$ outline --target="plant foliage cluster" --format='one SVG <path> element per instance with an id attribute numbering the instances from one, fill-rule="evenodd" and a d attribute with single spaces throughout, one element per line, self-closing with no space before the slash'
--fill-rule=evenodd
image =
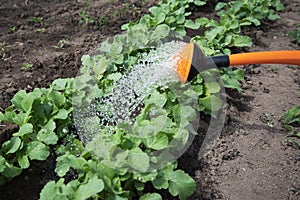
<path id="1" fill-rule="evenodd" d="M 219 21 L 202 17 L 195 20 L 187 19 L 192 13 L 207 2 L 199 0 L 166 0 L 149 9 L 150 14 L 144 16 L 136 23 L 131 22 L 122 26 L 126 33 L 115 37 L 113 42 L 105 41 L 100 48 L 103 54 L 94 56 L 86 55 L 82 57 L 82 75 L 76 78 L 60 79 L 55 80 L 49 88 L 37 88 L 28 93 L 22 90 L 17 93 L 11 101 L 13 105 L 6 109 L 4 114 L 0 112 L 0 122 L 8 122 L 18 125 L 18 131 L 2 144 L 0 152 L 0 181 L 1 185 L 13 178 L 29 167 L 32 160 L 46 160 L 52 152 L 57 156 L 55 173 L 61 178 L 57 181 L 51 181 L 45 185 L 40 195 L 40 199 L 120 199 L 158 200 L 162 198 L 159 193 L 144 193 L 146 184 L 151 184 L 156 190 L 168 190 L 171 195 L 184 199 L 192 195 L 196 187 L 195 181 L 185 172 L 177 168 L 177 163 L 173 162 L 160 169 L 147 172 L 149 156 L 133 157 L 125 164 L 135 166 L 140 172 L 131 173 L 124 169 L 113 169 L 104 164 L 85 147 L 72 130 L 72 114 L 73 108 L 72 103 L 83 104 L 90 101 L 94 94 L 85 91 L 92 91 L 98 94 L 110 92 L 122 75 L 136 63 L 143 53 L 148 51 L 147 47 L 168 36 L 171 31 L 175 32 L 177 37 L 186 36 L 186 29 L 193 29 L 206 28 L 204 35 L 192 38 L 202 49 L 207 55 L 230 53 L 230 47 L 246 47 L 251 45 L 251 37 L 240 35 L 242 27 L 253 25 L 258 26 L 261 20 L 266 18 L 273 20 L 278 18 L 276 12 L 284 8 L 278 0 L 240 0 L 227 3 L 218 3 L 215 8 L 218 12 Z M 175 139 L 185 144 L 188 137 L 189 131 L 195 133 L 191 127 L 185 126 L 180 130 L 176 123 L 178 117 L 187 124 L 195 118 L 195 113 L 201 111 L 212 114 L 222 106 L 220 98 L 216 95 L 220 90 L 220 84 L 214 80 L 203 81 L 203 74 L 198 76 L 191 82 L 192 88 L 182 94 L 199 101 L 199 108 L 187 107 L 188 112 L 181 114 L 179 106 L 174 95 L 167 89 L 157 88 L 145 100 L 145 105 L 136 121 L 138 127 L 146 130 L 151 123 L 155 125 L 155 121 L 149 121 L 146 116 L 150 109 L 159 110 L 161 114 L 152 120 L 165 120 L 167 125 L 162 131 L 145 140 L 129 137 L 126 133 L 126 128 L 116 127 L 116 133 L 106 137 L 114 141 L 114 145 L 125 149 L 127 154 L 118 155 L 121 162 L 122 156 L 127 157 L 133 152 L 143 153 L 166 148 L 170 140 Z M 225 87 L 241 90 L 239 80 L 243 80 L 243 72 L 239 70 L 221 69 L 222 83 Z M 72 168 L 76 173 L 76 177 L 68 183 L 64 178 Z M 216 72 L 212 70 L 204 73 L 208 76 Z M 98 84 L 88 84 L 91 82 Z"/>
<path id="2" fill-rule="evenodd" d="M 282 126 L 284 128 L 289 131 L 289 142 L 293 145 L 298 148 L 300 148 L 299 137 L 300 139 L 300 129 L 299 131 L 300 123 L 300 106 L 297 106 L 290 109 L 286 112 L 284 114 L 281 120 Z"/>

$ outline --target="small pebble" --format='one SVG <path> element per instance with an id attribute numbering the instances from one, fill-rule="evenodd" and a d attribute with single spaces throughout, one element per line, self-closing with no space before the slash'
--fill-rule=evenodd
<path id="1" fill-rule="evenodd" d="M 270 91 L 271 90 L 265 87 L 263 87 L 263 93 L 269 93 Z"/>

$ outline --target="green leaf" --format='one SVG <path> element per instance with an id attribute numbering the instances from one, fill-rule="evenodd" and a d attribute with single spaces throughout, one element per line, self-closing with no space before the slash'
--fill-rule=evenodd
<path id="1" fill-rule="evenodd" d="M 240 26 L 238 21 L 239 20 L 233 19 L 232 20 L 231 19 L 228 27 L 229 31 L 230 29 L 234 30 L 239 28 Z"/>
<path id="2" fill-rule="evenodd" d="M 25 123 L 27 124 L 22 125 L 17 133 L 14 133 L 13 136 L 23 136 L 33 132 L 33 125 L 29 123 Z"/>
<path id="3" fill-rule="evenodd" d="M 244 78 L 244 71 L 242 70 L 234 70 L 229 73 L 231 76 L 231 78 L 238 80 L 243 80 Z"/>
<path id="4" fill-rule="evenodd" d="M 93 66 L 93 69 L 96 74 L 99 75 L 103 74 L 106 70 L 108 65 L 108 61 L 103 57 L 101 57 L 101 59 L 97 62 L 95 66 Z"/>
<path id="5" fill-rule="evenodd" d="M 152 13 L 154 15 L 158 15 L 162 12 L 163 12 L 162 8 L 157 6 L 153 6 L 149 8 L 150 13 Z"/>
<path id="6" fill-rule="evenodd" d="M 294 40 L 299 44 L 300 44 L 300 29 L 295 29 L 291 31 L 288 33 L 288 36 Z"/>
<path id="7" fill-rule="evenodd" d="M 0 173 L 4 171 L 5 167 L 5 160 L 6 162 L 5 158 L 0 155 Z"/>
<path id="8" fill-rule="evenodd" d="M 169 142 L 168 139 L 167 135 L 163 134 L 157 134 L 154 138 L 153 142 L 152 140 L 151 143 L 147 146 L 152 149 L 157 150 L 165 149 L 168 145 Z"/>
<path id="9" fill-rule="evenodd" d="M 260 25 L 261 24 L 259 20 L 258 19 L 253 17 L 254 16 L 250 16 L 246 18 L 244 19 L 248 21 L 249 21 L 255 25 L 256 26 Z M 251 25 L 249 24 L 244 24 L 247 25 Z M 240 25 L 242 25 L 241 23 Z"/>
<path id="10" fill-rule="evenodd" d="M 21 146 L 22 141 L 21 140 L 19 137 L 12 137 L 8 142 L 7 140 L 4 144 L 3 142 L 2 149 L 7 153 L 5 154 L 10 154 L 14 153 L 19 150 L 19 149 Z"/>
<path id="11" fill-rule="evenodd" d="M 163 23 L 166 17 L 166 14 L 162 12 L 160 13 L 159 14 L 155 16 L 155 21 L 156 19 L 155 25 L 158 25 L 162 23 L 162 21 Z"/>
<path id="12" fill-rule="evenodd" d="M 1 111 L 0 114 L 0 124 L 4 119 L 4 115 Z"/>
<path id="13" fill-rule="evenodd" d="M 226 46 L 231 44 L 233 36 L 231 35 L 227 35 L 225 38 L 224 45 L 226 45 Z"/>
<path id="14" fill-rule="evenodd" d="M 162 200 L 162 198 L 160 194 L 156 193 L 149 193 L 145 194 L 138 199 L 140 200 Z"/>
<path id="15" fill-rule="evenodd" d="M 184 171 L 180 170 L 176 170 L 178 171 L 172 171 L 167 173 L 165 176 L 166 179 L 169 180 L 169 192 L 174 196 L 179 196 L 180 199 L 185 199 L 191 195 L 192 195 L 196 188 L 196 185 L 194 180 L 187 174 Z"/>
<path id="16" fill-rule="evenodd" d="M 24 125 L 23 124 L 28 122 L 29 118 L 29 114 L 30 114 L 29 112 L 25 113 L 21 112 L 22 113 L 15 114 L 13 117 L 13 118 L 11 122 L 16 124 L 20 126 Z"/>
<path id="17" fill-rule="evenodd" d="M 5 168 L 2 173 L 3 176 L 10 178 L 17 176 L 20 174 L 21 174 L 22 170 L 21 168 L 17 167 L 14 166 L 6 162 L 5 164 Z"/>
<path id="18" fill-rule="evenodd" d="M 163 189 L 167 189 L 169 186 L 169 184 L 167 180 L 163 178 L 156 178 L 152 183 L 152 184 L 155 188 L 159 190 Z"/>
<path id="19" fill-rule="evenodd" d="M 225 74 L 221 76 L 223 85 L 225 86 L 223 87 L 235 89 L 239 91 L 240 93 L 242 89 L 241 87 L 241 83 L 238 80 L 231 77 L 226 74 Z"/>
<path id="20" fill-rule="evenodd" d="M 176 31 L 179 35 L 180 36 L 185 36 L 187 32 L 186 31 L 184 27 L 178 27 L 177 26 Z"/>
<path id="21" fill-rule="evenodd" d="M 276 1 L 275 4 L 276 11 L 284 11 L 285 7 L 284 7 L 283 3 L 280 2 L 282 1 Z"/>
<path id="22" fill-rule="evenodd" d="M 30 165 L 29 160 L 27 155 L 23 155 L 18 157 L 18 162 L 19 166 L 23 169 L 27 169 Z"/>
<path id="23" fill-rule="evenodd" d="M 107 200 L 128 200 L 128 197 L 123 197 L 117 194 L 110 194 L 107 198 Z"/>
<path id="24" fill-rule="evenodd" d="M 56 199 L 57 194 L 57 190 L 56 186 L 55 181 L 51 181 L 47 183 L 42 190 L 40 194 L 40 200 L 45 200 L 54 199 L 52 200 Z"/>
<path id="25" fill-rule="evenodd" d="M 226 3 L 220 2 L 215 6 L 215 10 L 218 11 L 222 9 L 226 6 Z"/>
<path id="26" fill-rule="evenodd" d="M 151 36 L 152 41 L 157 41 L 164 38 L 168 36 L 170 31 L 170 27 L 168 25 L 164 24 L 159 24 L 161 25 L 158 25 L 154 31 Z"/>
<path id="27" fill-rule="evenodd" d="M 50 99 L 49 100 L 53 101 L 55 106 L 59 108 L 63 106 L 65 103 L 66 99 L 63 94 L 57 91 L 50 91 L 48 95 L 46 96 Z"/>
<path id="28" fill-rule="evenodd" d="M 50 144 L 56 144 L 58 140 L 58 136 L 56 135 L 54 131 L 56 127 L 56 126 L 55 122 L 51 119 L 38 133 L 37 135 L 37 139 L 42 142 L 49 145 Z"/>
<path id="29" fill-rule="evenodd" d="M 200 22 L 199 24 L 196 20 L 195 22 L 191 20 L 186 20 L 184 25 L 186 28 L 195 29 L 199 29 L 200 27 Z"/>
<path id="30" fill-rule="evenodd" d="M 244 36 L 236 35 L 234 38 L 233 46 L 238 47 L 250 47 L 252 44 L 252 39 L 248 36 Z"/>
<path id="31" fill-rule="evenodd" d="M 117 72 L 118 73 L 112 73 L 106 76 L 108 77 L 105 77 L 109 80 L 113 80 L 115 82 L 119 81 L 122 76 L 122 74 Z"/>
<path id="32" fill-rule="evenodd" d="M 269 14 L 268 17 L 269 20 L 275 20 L 280 19 L 280 16 L 277 14 Z"/>
<path id="33" fill-rule="evenodd" d="M 209 93 L 218 93 L 220 90 L 221 89 L 219 84 L 216 82 L 209 82 L 205 83 L 206 88 L 208 89 Z"/>
<path id="34" fill-rule="evenodd" d="M 200 99 L 200 102 L 204 105 L 207 110 L 211 111 L 215 111 L 219 110 L 222 106 L 222 102 L 220 98 L 214 95 L 210 95 L 212 96 L 208 96 Z"/>
<path id="35" fill-rule="evenodd" d="M 297 107 L 294 107 L 290 109 L 286 112 L 285 111 L 284 117 L 282 123 L 285 124 L 293 124 L 297 125 L 296 124 L 300 125 L 300 106 L 295 106 Z"/>
<path id="36" fill-rule="evenodd" d="M 145 187 L 145 184 L 139 181 L 135 181 L 134 183 L 135 189 L 139 191 L 143 191 Z"/>
<path id="37" fill-rule="evenodd" d="M 162 93 L 162 94 L 160 93 L 156 90 L 152 90 L 149 98 L 145 100 L 145 103 L 149 104 L 153 104 L 161 108 L 164 106 L 167 101 L 167 98 L 166 93 Z"/>
<path id="38" fill-rule="evenodd" d="M 78 157 L 67 152 L 67 153 L 63 155 L 58 157 L 56 160 L 57 161 L 55 171 L 58 175 L 58 176 L 62 177 L 65 176 L 68 171 L 72 168 L 76 170 L 83 170 L 85 165 L 87 164 L 87 161 L 82 157 Z"/>
<path id="39" fill-rule="evenodd" d="M 210 41 L 214 41 L 212 40 L 216 38 L 218 34 L 220 34 L 224 31 L 224 27 L 220 26 L 218 27 L 216 27 L 212 29 L 209 31 L 205 32 L 205 37 Z"/>
<path id="40" fill-rule="evenodd" d="M 60 109 L 57 114 L 56 113 L 53 117 L 53 119 L 67 119 L 68 116 L 70 112 L 65 109 Z"/>
<path id="41" fill-rule="evenodd" d="M 149 156 L 145 153 L 140 150 L 136 151 L 135 149 L 129 152 L 128 161 L 128 162 L 130 165 L 132 167 L 137 170 L 141 172 L 146 172 L 150 165 L 149 162 Z"/>
<path id="42" fill-rule="evenodd" d="M 194 21 L 199 24 L 200 24 L 201 27 L 205 27 L 209 22 L 209 19 L 205 17 L 200 17 L 202 18 L 198 18 Z"/>
<path id="43" fill-rule="evenodd" d="M 20 111 L 24 111 L 22 105 L 22 100 L 25 99 L 23 98 L 27 96 L 27 93 L 23 90 L 19 90 L 21 91 L 17 92 L 11 100 L 12 103 L 16 108 L 17 109 Z"/>
<path id="44" fill-rule="evenodd" d="M 184 127 L 188 124 L 187 122 L 195 120 L 195 119 L 197 115 L 194 109 L 190 106 L 181 106 L 181 114 L 182 122 L 181 126 Z"/>
<path id="45" fill-rule="evenodd" d="M 64 78 L 65 79 L 59 78 L 57 79 L 55 79 L 52 83 L 50 87 L 54 89 L 55 90 L 65 90 L 68 83 L 70 83 L 72 79 Z"/>
<path id="46" fill-rule="evenodd" d="M 165 23 L 170 25 L 171 24 L 175 22 L 176 20 L 177 19 L 173 16 L 167 16 L 165 20 Z"/>
<path id="47" fill-rule="evenodd" d="M 168 118 L 166 113 L 162 113 L 162 114 L 152 119 L 151 119 L 150 124 L 151 125 L 147 127 L 152 130 L 149 130 L 149 133 L 153 135 L 153 134 L 157 134 L 160 130 L 161 132 L 165 126 L 166 126 Z M 143 135 L 145 135 L 144 133 Z"/>
<path id="48" fill-rule="evenodd" d="M 76 191 L 74 195 L 75 199 L 76 200 L 84 200 L 89 198 L 101 192 L 104 188 L 104 182 L 96 176 L 92 177 L 94 178 L 89 179 L 89 181 L 85 184 L 81 184 Z"/>
<path id="49" fill-rule="evenodd" d="M 30 142 L 27 148 L 27 154 L 28 154 L 30 159 L 33 160 L 45 160 L 50 154 L 49 149 L 46 145 L 41 142 L 37 141 Z"/>
<path id="50" fill-rule="evenodd" d="M 197 6 L 202 6 L 206 4 L 206 1 L 198 0 L 194 0 L 193 3 Z"/>

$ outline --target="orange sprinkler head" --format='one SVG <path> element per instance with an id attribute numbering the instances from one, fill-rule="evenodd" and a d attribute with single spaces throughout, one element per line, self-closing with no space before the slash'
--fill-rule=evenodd
<path id="1" fill-rule="evenodd" d="M 189 81 L 196 76 L 199 72 L 198 68 L 204 64 L 204 59 L 206 58 L 202 53 L 202 52 L 199 47 L 195 44 L 191 42 L 191 43 L 186 44 L 184 47 L 175 58 L 177 58 L 177 67 L 176 72 L 179 79 L 182 83 L 185 83 Z"/>
<path id="2" fill-rule="evenodd" d="M 188 43 L 190 44 L 186 44 L 185 46 L 180 52 L 178 56 L 177 67 L 176 72 L 180 81 L 183 83 L 187 82 L 188 77 L 192 63 L 193 54 L 194 50 L 194 44 L 192 43 Z"/>
<path id="3" fill-rule="evenodd" d="M 220 68 L 239 65 L 252 64 L 287 64 L 300 65 L 300 50 L 289 50 L 273 51 L 259 52 L 239 53 L 241 54 L 224 55 L 209 57 L 204 56 L 201 50 L 195 43 L 190 43 L 185 45 L 183 49 L 173 58 L 177 59 L 177 67 L 176 72 L 180 81 L 184 83 L 191 81 L 198 74 L 206 70 L 216 68 Z"/>

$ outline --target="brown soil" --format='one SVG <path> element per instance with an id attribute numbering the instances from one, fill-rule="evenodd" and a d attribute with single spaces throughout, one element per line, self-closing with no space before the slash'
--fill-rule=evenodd
<path id="1" fill-rule="evenodd" d="M 227 120 L 221 137 L 218 141 L 216 147 L 203 158 L 198 158 L 198 153 L 202 139 L 197 137 L 189 150 L 179 161 L 180 168 L 187 170 L 196 180 L 198 187 L 196 193 L 189 199 L 296 199 L 300 197 L 297 193 L 300 189 L 299 180 L 300 152 L 290 146 L 287 140 L 287 132 L 281 128 L 279 119 L 287 109 L 300 104 L 300 71 L 299 67 L 282 65 L 251 65 L 243 67 L 246 74 L 246 79 L 243 83 L 243 92 L 228 91 L 228 97 Z M 0 4 L 0 80 L 0 112 L 10 105 L 9 101 L 18 90 L 23 89 L 29 91 L 36 87 L 46 87 L 55 79 L 61 77 L 75 77 L 81 64 L 80 57 L 88 53 L 106 38 L 121 32 L 120 26 L 130 20 L 135 20 L 147 11 L 148 7 L 155 4 L 156 0 L 142 1 L 135 0 L 125 1 L 94 1 L 87 4 L 82 0 L 77 1 L 45 0 L 28 1 L 6 0 Z M 290 49 L 299 49 L 298 45 L 294 43 L 287 37 L 287 33 L 294 28 L 300 20 L 299 0 L 286 1 L 286 11 L 281 14 L 281 19 L 275 22 L 265 21 L 261 27 L 245 30 L 254 40 L 254 45 L 248 51 L 260 51 Z M 38 199 L 41 188 L 50 180 L 56 179 L 54 171 L 55 157 L 50 157 L 46 162 L 35 162 L 19 176 L 0 188 L 0 199 Z M 93 23 L 83 27 L 79 26 L 80 13 L 85 7 L 88 16 L 95 16 L 97 23 Z M 0 133 L 2 140 L 14 131 L 14 127 L 5 123 L 0 129 Z M 213 6 L 209 5 L 202 13 L 209 16 L 213 11 Z M 62 39 L 69 40 L 62 48 L 55 48 Z M 21 69 L 23 63 L 33 64 L 32 68 L 28 70 Z M 32 17 L 43 17 L 42 23 L 36 23 L 32 21 Z M 272 121 L 273 127 L 268 126 L 268 121 Z M 46 32 L 37 32 L 44 27 Z M 166 200 L 172 198 L 164 194 Z M 12 27 L 16 27 L 14 31 L 8 29 Z M 268 114 L 272 117 L 266 117 L 264 113 Z"/>
<path id="2" fill-rule="evenodd" d="M 300 106 L 300 87 L 299 80 L 300 68 L 295 66 L 281 65 L 251 65 L 243 67 L 245 74 L 245 80 L 243 83 L 243 93 L 239 93 L 231 91 L 227 91 L 228 97 L 227 122 L 223 130 L 221 137 L 217 142 L 217 146 L 202 159 L 200 163 L 204 166 L 195 172 L 198 183 L 198 193 L 191 199 L 218 199 L 243 200 L 262 199 L 266 200 L 283 199 L 300 199 L 300 151 L 292 147 L 288 141 L 287 132 L 281 127 L 280 119 L 284 112 L 294 106 Z M 248 51 L 268 51 L 270 50 L 299 49 L 299 45 L 293 43 L 287 35 L 289 31 L 293 30 L 300 21 L 299 0 L 288 1 L 285 12 L 281 13 L 281 19 L 275 22 L 265 21 L 261 27 L 257 29 L 252 28 L 246 32 L 254 39 L 254 44 Z"/>

